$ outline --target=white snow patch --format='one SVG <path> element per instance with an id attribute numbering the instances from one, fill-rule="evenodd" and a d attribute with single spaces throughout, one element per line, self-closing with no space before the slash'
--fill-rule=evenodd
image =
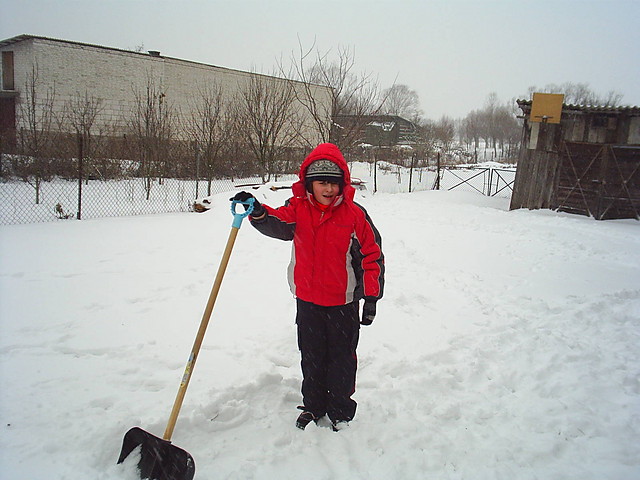
<path id="1" fill-rule="evenodd" d="M 291 245 L 262 236 L 245 222 L 239 234 L 172 441 L 195 456 L 197 479 L 499 479 L 640 479 L 640 223 L 632 220 L 598 222 L 593 219 L 548 211 L 508 211 L 508 201 L 469 193 L 427 191 L 410 194 L 370 194 L 360 197 L 382 234 L 387 268 L 387 287 L 374 324 L 361 330 L 356 417 L 342 433 L 311 425 L 305 432 L 295 428 L 301 378 L 294 323 L 295 307 L 285 280 Z M 209 212 L 0 227 L 0 429 L 0 479 L 135 479 L 135 460 L 115 466 L 124 433 L 135 424 L 158 436 L 162 435 L 231 225 L 227 194 L 220 194 Z M 277 206 L 289 192 L 261 189 L 259 199 Z"/>

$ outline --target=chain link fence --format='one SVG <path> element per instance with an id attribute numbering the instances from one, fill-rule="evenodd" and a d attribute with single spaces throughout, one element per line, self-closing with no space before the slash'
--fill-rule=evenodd
<path id="1" fill-rule="evenodd" d="M 12 164 L 17 160 L 11 155 L 3 155 L 0 188 L 0 223 L 5 225 L 44 222 L 71 219 L 83 219 L 191 211 L 194 202 L 204 197 L 234 190 L 237 186 L 263 183 L 259 177 L 231 178 L 221 178 L 206 180 L 136 176 L 135 162 L 118 161 L 119 178 L 101 178 L 95 173 L 117 168 L 113 165 L 104 164 L 86 169 L 87 175 L 82 180 L 60 176 L 44 179 L 32 175 L 25 178 L 12 174 Z M 412 169 L 379 161 L 376 176 L 374 164 L 360 163 L 351 174 L 367 178 L 359 187 L 372 191 L 398 193 L 433 189 L 470 191 L 489 196 L 510 198 L 515 177 L 515 167 L 487 165 L 445 166 L 438 170 L 432 167 Z M 294 180 L 297 175 L 281 175 L 275 180 Z"/>
<path id="2" fill-rule="evenodd" d="M 61 179 L 40 182 L 36 192 L 33 182 L 11 181 L 0 183 L 0 219 L 2 224 L 12 224 L 46 222 L 58 219 L 82 219 L 188 211 L 198 196 L 197 191 L 206 191 L 206 182 L 202 181 L 172 179 L 150 180 L 139 178 L 129 178 L 120 180 L 85 180 L 81 182 Z M 234 183 L 230 180 L 219 180 L 214 183 L 217 193 L 233 189 Z"/>
<path id="3" fill-rule="evenodd" d="M 42 175 L 15 174 L 26 169 L 14 168 L 18 162 L 25 160 L 15 155 L 1 155 L 2 175 L 0 179 L 0 224 L 6 225 L 44 222 L 71 219 L 83 219 L 189 211 L 198 198 L 233 190 L 236 183 L 261 183 L 260 177 L 243 178 L 239 180 L 230 178 L 219 178 L 210 180 L 154 177 L 136 175 L 137 167 L 132 161 L 109 161 L 110 165 L 87 165 L 85 177 L 67 178 L 63 175 L 51 175 L 46 178 Z M 114 169 L 117 162 L 118 175 L 104 174 L 105 170 Z"/>

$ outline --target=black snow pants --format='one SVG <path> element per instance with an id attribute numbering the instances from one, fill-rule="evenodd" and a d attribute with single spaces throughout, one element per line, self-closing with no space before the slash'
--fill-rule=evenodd
<path id="1" fill-rule="evenodd" d="M 332 421 L 349 421 L 354 417 L 357 404 L 351 397 L 355 391 L 355 386 L 357 363 L 356 350 L 359 338 L 359 310 L 357 301 L 346 305 L 325 307 L 297 299 L 297 313 L 296 320 L 303 378 L 302 389 L 304 408 L 319 417 L 327 413 Z"/>

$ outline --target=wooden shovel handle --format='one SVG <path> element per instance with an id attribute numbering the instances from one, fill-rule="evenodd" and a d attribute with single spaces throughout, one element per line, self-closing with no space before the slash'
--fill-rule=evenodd
<path id="1" fill-rule="evenodd" d="M 203 340 L 213 309 L 229 260 L 239 229 L 239 227 L 232 226 L 225 249 L 218 270 L 200 325 L 195 341 L 193 345 L 175 401 L 172 410 L 166 429 L 163 436 L 164 440 L 170 441 L 186 392 Z"/>

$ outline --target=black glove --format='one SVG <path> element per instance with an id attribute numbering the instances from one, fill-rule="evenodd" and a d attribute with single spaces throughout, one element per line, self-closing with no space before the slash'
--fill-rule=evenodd
<path id="1" fill-rule="evenodd" d="M 252 198 L 254 199 L 253 208 L 251 215 L 251 217 L 261 217 L 265 212 L 265 210 L 261 203 L 250 193 L 243 191 L 239 192 L 233 197 L 228 200 L 233 201 L 245 202 Z M 243 202 L 244 211 L 248 210 L 249 206 Z"/>
<path id="2" fill-rule="evenodd" d="M 378 300 L 373 299 L 369 299 L 365 298 L 365 301 L 363 306 L 361 324 L 365 326 L 371 325 L 376 315 L 376 301 Z"/>

